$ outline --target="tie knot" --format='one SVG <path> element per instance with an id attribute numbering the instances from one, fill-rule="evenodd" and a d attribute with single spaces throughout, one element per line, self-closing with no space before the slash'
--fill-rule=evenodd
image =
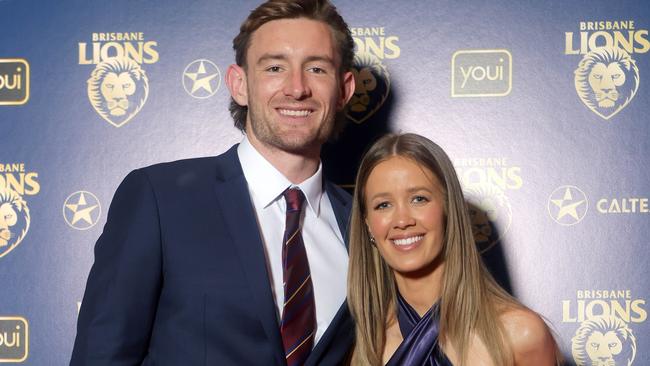
<path id="1" fill-rule="evenodd" d="M 301 190 L 296 188 L 286 189 L 283 195 L 286 201 L 287 207 L 287 212 L 293 211 L 297 211 L 301 210 L 305 197 Z"/>

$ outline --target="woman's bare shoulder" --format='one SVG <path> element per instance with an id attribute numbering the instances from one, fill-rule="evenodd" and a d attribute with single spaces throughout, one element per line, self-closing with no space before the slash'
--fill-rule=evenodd
<path id="1" fill-rule="evenodd" d="M 502 312 L 501 319 L 505 332 L 513 351 L 516 365 L 555 365 L 557 348 L 555 341 L 549 328 L 542 318 L 535 312 L 523 307 L 519 308 L 509 308 Z"/>

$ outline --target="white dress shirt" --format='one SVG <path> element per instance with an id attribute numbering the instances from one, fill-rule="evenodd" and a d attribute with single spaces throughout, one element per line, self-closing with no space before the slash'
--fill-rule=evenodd
<path id="1" fill-rule="evenodd" d="M 322 172 L 322 163 L 314 175 L 297 185 L 293 184 L 257 151 L 245 137 L 238 147 L 238 155 L 253 203 L 266 253 L 267 264 L 271 277 L 271 286 L 275 299 L 279 320 L 284 302 L 282 254 L 283 239 L 286 215 L 286 203 L 282 194 L 288 187 L 298 187 L 305 195 L 307 204 L 303 211 L 302 235 L 308 259 L 314 292 L 316 309 L 317 328 L 314 345 L 318 342 L 345 300 L 348 260 L 348 256 L 329 197 L 323 189 Z"/>

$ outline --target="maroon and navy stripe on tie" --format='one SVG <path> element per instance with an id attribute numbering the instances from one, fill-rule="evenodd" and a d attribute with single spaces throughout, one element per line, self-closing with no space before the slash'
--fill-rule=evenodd
<path id="1" fill-rule="evenodd" d="M 287 204 L 285 230 L 282 256 L 283 260 L 284 301 L 281 324 L 281 331 L 287 365 L 292 366 L 303 365 L 307 359 L 313 346 L 316 328 L 316 322 L 315 305 L 313 289 L 307 256 L 302 237 L 300 223 L 302 208 L 305 198 L 303 193 L 298 189 L 288 189 L 283 194 Z"/>

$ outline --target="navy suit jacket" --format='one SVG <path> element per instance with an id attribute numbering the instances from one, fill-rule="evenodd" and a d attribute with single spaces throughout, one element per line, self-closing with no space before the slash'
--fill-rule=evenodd
<path id="1" fill-rule="evenodd" d="M 217 157 L 194 159 L 156 165 L 131 172 L 116 191 L 104 230 L 95 247 L 95 262 L 90 273 L 79 317 L 71 365 L 285 365 L 276 307 L 272 294 L 264 249 L 244 176 L 235 147 Z M 309 357 L 307 365 L 339 365 L 345 357 L 353 341 L 353 324 L 345 302 Z M 324 185 L 329 196 L 341 231 L 345 237 L 350 207 L 350 195 L 327 181 Z"/>

